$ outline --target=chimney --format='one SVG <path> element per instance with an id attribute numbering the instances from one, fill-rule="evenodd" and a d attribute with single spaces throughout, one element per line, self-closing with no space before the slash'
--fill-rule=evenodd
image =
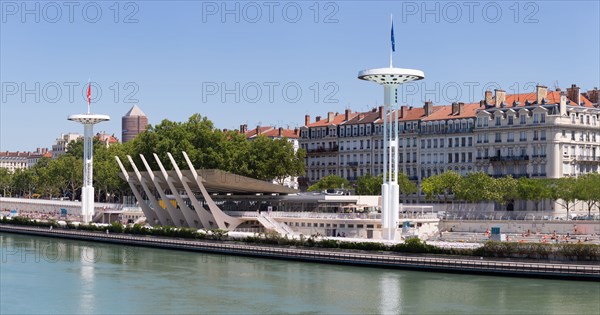
<path id="1" fill-rule="evenodd" d="M 383 119 L 384 111 L 384 106 L 379 106 L 378 110 L 379 114 L 379 119 Z"/>
<path id="2" fill-rule="evenodd" d="M 594 90 L 589 90 L 586 92 L 586 96 L 590 101 L 591 103 L 598 104 L 599 102 L 599 90 L 596 88 L 592 89 Z"/>
<path id="3" fill-rule="evenodd" d="M 566 107 L 567 97 L 565 93 L 561 91 L 560 96 L 560 103 L 559 108 L 560 116 L 565 116 L 567 113 Z"/>
<path id="4" fill-rule="evenodd" d="M 481 100 L 479 105 L 480 107 L 481 108 L 485 108 L 485 101 L 483 100 Z"/>
<path id="5" fill-rule="evenodd" d="M 321 120 L 321 116 L 316 116 L 316 122 L 319 122 Z"/>
<path id="6" fill-rule="evenodd" d="M 332 112 L 328 112 L 327 121 L 328 123 L 332 123 L 334 119 L 334 113 Z"/>
<path id="7" fill-rule="evenodd" d="M 459 115 L 464 113 L 464 105 L 466 105 L 462 102 L 458 103 L 458 113 Z"/>
<path id="8" fill-rule="evenodd" d="M 567 88 L 567 96 L 572 102 L 576 102 L 577 106 L 579 106 L 581 102 L 580 93 L 580 88 L 578 87 L 574 84 L 571 84 L 573 85 L 569 88 Z"/>
<path id="9" fill-rule="evenodd" d="M 310 115 L 306 114 L 308 115 L 305 115 L 305 126 L 309 125 L 310 123 Z"/>
<path id="10" fill-rule="evenodd" d="M 458 103 L 454 102 L 453 102 L 451 106 L 452 106 L 451 111 L 451 115 L 456 115 L 458 112 Z"/>
<path id="11" fill-rule="evenodd" d="M 490 105 L 492 102 L 492 92 L 487 90 L 485 92 L 485 101 L 486 105 Z"/>
<path id="12" fill-rule="evenodd" d="M 407 114 L 407 110 L 408 110 L 407 106 L 403 105 L 405 106 L 401 106 L 400 118 L 405 118 L 406 114 Z"/>
<path id="13" fill-rule="evenodd" d="M 257 126 L 255 131 L 257 137 L 260 133 L 260 126 L 257 125 Z"/>
<path id="14" fill-rule="evenodd" d="M 247 124 L 244 124 L 240 125 L 240 133 L 246 133 L 247 131 L 247 126 L 248 128 Z"/>
<path id="15" fill-rule="evenodd" d="M 496 89 L 495 90 L 495 101 L 496 107 L 501 107 L 501 104 L 506 102 L 506 93 L 504 90 Z"/>
<path id="16" fill-rule="evenodd" d="M 537 85 L 536 88 L 536 99 L 537 105 L 541 105 L 542 103 L 542 99 L 546 99 L 547 97 L 547 87 L 545 86 Z"/>
<path id="17" fill-rule="evenodd" d="M 299 136 L 299 128 L 295 128 L 294 131 L 294 135 Z"/>
<path id="18" fill-rule="evenodd" d="M 425 116 L 427 116 L 431 115 L 433 107 L 432 102 L 430 101 L 426 101 L 424 105 L 424 108 Z"/>
<path id="19" fill-rule="evenodd" d="M 350 115 L 351 111 L 350 109 L 346 109 L 345 112 L 345 116 L 344 120 L 347 121 L 350 119 Z"/>
<path id="20" fill-rule="evenodd" d="M 281 127 L 279 127 L 278 132 L 279 137 L 282 137 L 283 135 L 283 128 Z"/>

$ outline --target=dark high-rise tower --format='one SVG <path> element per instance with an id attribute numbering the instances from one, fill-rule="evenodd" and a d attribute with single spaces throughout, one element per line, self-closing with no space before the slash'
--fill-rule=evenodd
<path id="1" fill-rule="evenodd" d="M 122 117 L 122 142 L 124 143 L 133 139 L 140 133 L 146 130 L 148 123 L 148 118 L 136 104 Z"/>

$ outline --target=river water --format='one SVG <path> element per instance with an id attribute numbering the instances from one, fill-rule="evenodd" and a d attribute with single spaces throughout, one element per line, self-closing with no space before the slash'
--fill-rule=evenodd
<path id="1" fill-rule="evenodd" d="M 216 313 L 239 314 L 329 313 L 334 314 L 551 314 L 600 314 L 600 283 L 450 274 L 306 263 L 176 251 L 0 233 L 1 246 L 0 279 L 0 314 L 212 314 Z"/>

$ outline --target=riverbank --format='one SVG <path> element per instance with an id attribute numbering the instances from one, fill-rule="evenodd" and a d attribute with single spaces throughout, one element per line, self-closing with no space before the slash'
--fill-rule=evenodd
<path id="1" fill-rule="evenodd" d="M 340 249 L 307 249 L 290 246 L 256 245 L 218 241 L 179 239 L 146 235 L 142 236 L 113 233 L 92 232 L 75 230 L 52 229 L 40 227 L 29 227 L 0 224 L 0 232 L 24 234 L 89 241 L 170 249 L 223 254 L 321 263 L 336 264 L 442 272 L 507 276 L 550 278 L 569 280 L 579 280 L 600 281 L 600 266 L 595 264 L 541 262 L 527 262 L 490 259 L 462 258 L 454 258 L 419 255 L 403 255 L 391 252 L 387 253 L 380 252 L 374 253 L 344 250 Z"/>

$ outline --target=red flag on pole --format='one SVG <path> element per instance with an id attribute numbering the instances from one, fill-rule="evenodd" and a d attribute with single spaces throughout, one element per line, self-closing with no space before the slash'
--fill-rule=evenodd
<path id="1" fill-rule="evenodd" d="M 91 95 L 91 82 L 89 82 L 88 85 L 87 93 L 88 109 L 88 115 L 90 112 Z"/>
<path id="2" fill-rule="evenodd" d="M 88 84 L 87 94 L 88 106 L 90 105 L 91 101 L 91 83 Z"/>

